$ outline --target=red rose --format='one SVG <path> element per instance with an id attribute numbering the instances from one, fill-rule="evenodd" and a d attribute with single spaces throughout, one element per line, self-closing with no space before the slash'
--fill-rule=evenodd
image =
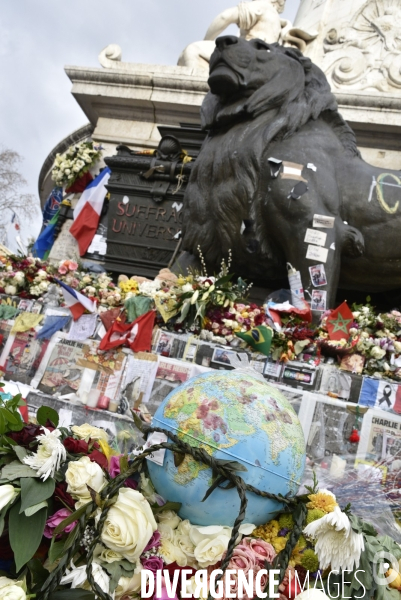
<path id="1" fill-rule="evenodd" d="M 55 510 L 62 509 L 60 508 L 70 507 L 74 512 L 75 508 L 75 501 L 72 497 L 67 491 L 67 484 L 64 480 L 63 482 L 57 482 L 55 487 L 54 498 L 55 501 L 54 506 Z"/>
<path id="2" fill-rule="evenodd" d="M 66 449 L 69 453 L 78 454 L 82 453 L 86 455 L 89 451 L 89 447 L 87 442 L 83 440 L 77 440 L 72 437 L 67 437 L 63 442 Z"/>
<path id="3" fill-rule="evenodd" d="M 195 569 L 188 567 L 181 567 L 175 562 L 172 563 L 164 567 L 165 570 L 168 570 L 170 577 L 170 581 L 172 581 L 174 576 L 174 572 L 183 570 L 183 569 L 192 571 L 191 575 L 186 576 L 187 580 L 188 580 L 196 573 L 196 569 Z M 178 579 L 177 588 L 177 596 L 180 597 L 181 591 L 181 574 Z"/>
<path id="4" fill-rule="evenodd" d="M 91 452 L 88 456 L 92 462 L 96 462 L 100 467 L 106 470 L 107 470 L 108 466 L 108 462 L 106 456 L 102 453 L 96 449 Z"/>
<path id="5" fill-rule="evenodd" d="M 37 444 L 38 446 L 37 436 L 43 434 L 42 426 L 31 425 L 27 425 L 17 432 L 8 432 L 7 436 L 17 443 L 18 445 L 31 450 L 36 450 Z"/>

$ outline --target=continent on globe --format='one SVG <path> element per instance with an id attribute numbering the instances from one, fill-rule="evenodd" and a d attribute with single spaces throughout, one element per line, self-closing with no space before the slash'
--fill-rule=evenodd
<path id="1" fill-rule="evenodd" d="M 196 447 L 201 447 L 213 458 L 240 462 L 248 470 L 237 473 L 248 483 L 261 490 L 276 494 L 295 495 L 299 487 L 305 464 L 305 441 L 301 425 L 295 412 L 281 392 L 255 376 L 241 371 L 216 371 L 203 374 L 186 382 L 167 396 L 154 416 L 152 424 L 172 432 L 185 442 Z M 187 455 L 177 468 L 174 463 L 173 452 L 166 451 L 163 466 L 148 461 L 149 474 L 156 489 L 167 500 L 181 503 L 180 516 L 198 525 L 225 525 L 232 526 L 239 512 L 240 502 L 236 489 L 215 489 L 204 503 L 202 499 L 213 481 L 211 469 Z M 279 501 L 266 499 L 247 491 L 248 502 L 245 521 L 259 525 L 273 518 L 284 507 Z"/>

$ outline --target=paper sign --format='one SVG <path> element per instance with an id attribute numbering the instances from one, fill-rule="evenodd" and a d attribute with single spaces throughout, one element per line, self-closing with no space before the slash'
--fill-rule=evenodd
<path id="1" fill-rule="evenodd" d="M 153 432 L 148 438 L 144 445 L 143 450 L 147 450 L 149 448 L 154 445 L 169 441 L 166 435 L 162 433 L 158 432 Z M 156 464 L 163 466 L 164 459 L 166 450 L 164 449 L 160 449 L 147 456 L 147 459 Z"/>
<path id="2" fill-rule="evenodd" d="M 323 232 L 317 231 L 313 229 L 312 229 L 307 228 L 305 236 L 304 241 L 308 243 L 314 244 L 320 246 L 324 246 L 326 242 L 327 236 L 327 234 Z"/>
<path id="3" fill-rule="evenodd" d="M 334 217 L 326 216 L 324 215 L 314 214 L 313 221 L 313 227 L 326 228 L 333 228 L 335 219 Z"/>
<path id="4" fill-rule="evenodd" d="M 317 171 L 317 167 L 312 163 L 308 163 L 307 166 L 307 168 L 313 170 L 315 172 Z"/>
<path id="5" fill-rule="evenodd" d="M 72 421 L 72 411 L 67 409 L 63 408 L 59 410 L 59 422 L 58 426 L 61 427 L 68 427 L 71 425 Z"/>
<path id="6" fill-rule="evenodd" d="M 306 258 L 311 260 L 318 261 L 324 263 L 327 261 L 328 249 L 323 248 L 319 246 L 312 245 L 308 245 L 306 256 Z"/>

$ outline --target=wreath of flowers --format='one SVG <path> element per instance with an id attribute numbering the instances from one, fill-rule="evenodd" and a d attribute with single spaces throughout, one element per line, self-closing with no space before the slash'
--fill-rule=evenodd
<path id="1" fill-rule="evenodd" d="M 66 152 L 62 154 L 57 154 L 54 162 L 51 177 L 56 185 L 69 187 L 77 180 L 83 176 L 102 156 L 101 146 L 97 145 L 92 142 L 87 141 L 74 145 L 70 146 Z"/>

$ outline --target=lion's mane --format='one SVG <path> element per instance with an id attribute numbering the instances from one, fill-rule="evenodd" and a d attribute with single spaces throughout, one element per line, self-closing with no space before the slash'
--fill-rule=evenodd
<path id="1" fill-rule="evenodd" d="M 277 44 L 271 44 L 270 52 L 283 53 L 290 59 L 298 61 L 303 67 L 303 81 L 281 76 L 280 72 L 249 95 L 231 102 L 209 92 L 205 98 L 201 110 L 202 127 L 209 131 L 203 147 L 195 163 L 184 199 L 183 230 L 183 248 L 196 256 L 199 245 L 208 263 L 215 268 L 231 249 L 238 264 L 249 264 L 249 252 L 255 252 L 257 261 L 264 261 L 266 273 L 277 271 L 277 262 L 281 260 L 275 248 L 274 253 L 263 231 L 262 200 L 255 197 L 257 191 L 262 159 L 273 141 L 286 139 L 296 135 L 297 131 L 310 120 L 322 119 L 332 130 L 349 156 L 359 156 L 354 133 L 338 112 L 337 103 L 323 72 L 307 58 L 294 48 L 285 48 Z M 252 223 L 253 248 L 249 246 L 247 236 L 239 233 L 244 224 Z M 248 152 L 244 155 L 240 148 L 245 146 Z"/>

